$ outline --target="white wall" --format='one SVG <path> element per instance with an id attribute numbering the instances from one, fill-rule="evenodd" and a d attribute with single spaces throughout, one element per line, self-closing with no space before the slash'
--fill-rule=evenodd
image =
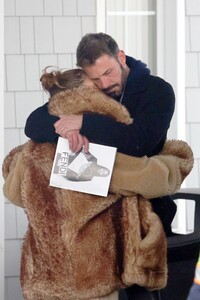
<path id="1" fill-rule="evenodd" d="M 185 84 L 186 88 L 186 125 L 187 133 L 186 138 L 192 149 L 194 153 L 195 161 L 194 167 L 192 172 L 188 178 L 187 183 L 188 187 L 200 187 L 200 113 L 199 115 L 200 107 L 200 0 L 186 0 L 186 41 L 186 80 Z"/>
<path id="2" fill-rule="evenodd" d="M 6 0 L 5 5 L 5 108 L 5 144 L 4 157 L 14 146 L 24 143 L 27 139 L 24 133 L 24 125 L 27 118 L 31 111 L 44 103 L 47 99 L 40 87 L 39 80 L 43 68 L 50 64 L 62 68 L 71 68 L 75 67 L 75 52 L 78 42 L 85 33 L 95 31 L 96 0 L 10 0 Z M 20 263 L 20 256 L 22 239 L 27 226 L 27 221 L 23 209 L 16 207 L 5 199 L 5 217 L 6 221 L 5 228 L 5 300 L 21 300 L 22 298 L 19 281 Z"/>

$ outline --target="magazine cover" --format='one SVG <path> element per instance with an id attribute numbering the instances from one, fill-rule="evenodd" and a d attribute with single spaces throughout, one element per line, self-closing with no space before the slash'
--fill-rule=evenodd
<path id="1" fill-rule="evenodd" d="M 50 186 L 72 190 L 87 193 L 103 196 L 107 196 L 111 178 L 113 168 L 117 150 L 117 148 L 91 143 L 89 145 L 89 152 L 85 154 L 84 149 L 77 153 L 72 152 L 69 148 L 68 140 L 59 136 L 54 160 L 50 180 Z"/>

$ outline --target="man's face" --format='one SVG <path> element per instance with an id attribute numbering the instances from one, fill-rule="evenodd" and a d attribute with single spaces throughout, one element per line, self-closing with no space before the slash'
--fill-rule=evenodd
<path id="1" fill-rule="evenodd" d="M 116 57 L 112 57 L 108 55 L 107 54 L 103 55 L 96 60 L 94 64 L 86 67 L 84 67 L 84 70 L 97 87 L 101 90 L 108 95 L 112 97 L 117 97 L 121 95 L 123 90 L 124 84 L 127 76 L 127 72 L 125 68 L 126 63 L 125 61 L 126 59 L 124 53 L 120 50 Z"/>

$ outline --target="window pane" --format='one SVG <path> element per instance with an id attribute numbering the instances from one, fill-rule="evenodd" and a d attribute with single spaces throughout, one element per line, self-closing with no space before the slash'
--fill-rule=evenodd
<path id="1" fill-rule="evenodd" d="M 106 33 L 114 37 L 118 43 L 120 48 L 124 50 L 127 55 L 135 57 L 137 59 L 139 59 L 146 63 L 154 74 L 156 74 L 156 0 L 106 0 Z"/>

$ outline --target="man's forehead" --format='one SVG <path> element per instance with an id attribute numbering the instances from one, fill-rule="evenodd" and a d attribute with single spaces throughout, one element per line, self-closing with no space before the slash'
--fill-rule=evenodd
<path id="1" fill-rule="evenodd" d="M 109 70 L 113 68 L 116 63 L 116 61 L 114 57 L 108 55 L 104 55 L 100 57 L 95 61 L 95 63 L 89 66 L 84 67 L 84 70 L 90 78 L 97 78 L 101 77 L 106 74 Z"/>

